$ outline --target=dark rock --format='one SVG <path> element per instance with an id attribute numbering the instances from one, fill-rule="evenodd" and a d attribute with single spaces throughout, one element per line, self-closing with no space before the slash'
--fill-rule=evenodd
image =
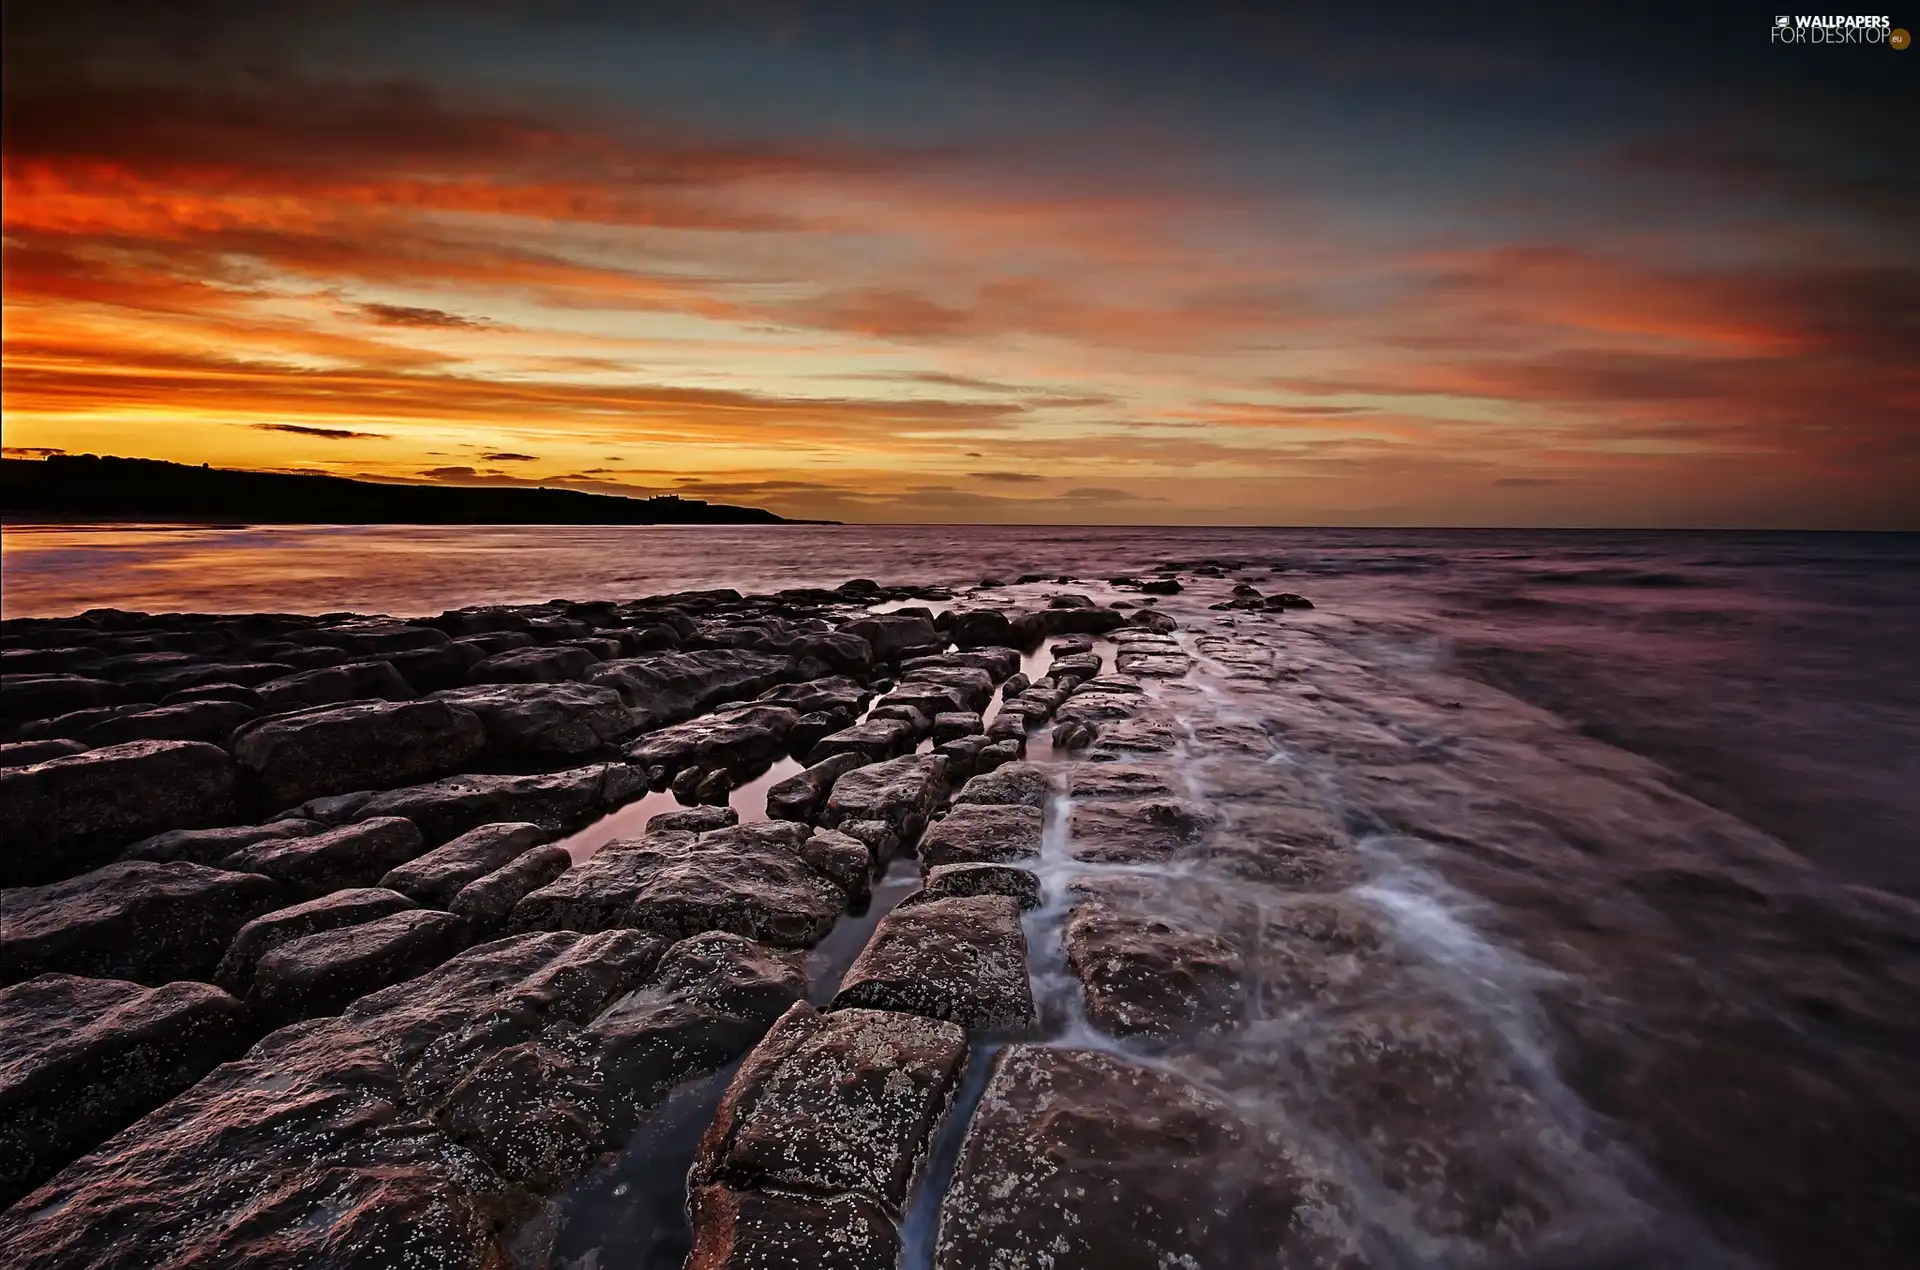
<path id="1" fill-rule="evenodd" d="M 809 821 L 824 807 L 835 781 L 843 774 L 865 764 L 868 756 L 860 752 L 849 751 L 832 755 L 774 785 L 768 790 L 766 804 L 769 818 L 793 821 Z"/>
<path id="2" fill-rule="evenodd" d="M 287 805 L 318 796 L 371 787 L 382 788 L 456 771 L 483 751 L 487 736 L 476 714 L 435 699 L 403 702 L 374 702 L 328 708 L 263 720 L 242 729 L 231 741 L 232 756 L 251 777 L 269 805 Z"/>
<path id="3" fill-rule="evenodd" d="M 703 776 L 695 790 L 695 801 L 704 805 L 719 806 L 727 804 L 734 785 L 733 774 L 724 768 L 716 768 Z"/>
<path id="4" fill-rule="evenodd" d="M 1082 609 L 1095 607 L 1094 602 L 1091 598 L 1083 594 L 1073 593 L 1054 595 L 1049 601 L 1049 608 L 1058 610 L 1069 609 Z"/>
<path id="5" fill-rule="evenodd" d="M 571 645 L 550 647 L 531 647 L 512 650 L 489 656 L 471 667 L 467 673 L 468 682 L 474 684 L 505 683 L 556 683 L 581 679 L 603 659 L 584 648 Z"/>
<path id="6" fill-rule="evenodd" d="M 834 830 L 816 829 L 800 847 L 801 858 L 818 874 L 832 881 L 841 891 L 850 905 L 862 904 L 870 897 L 874 855 L 867 843 L 846 833 Z"/>
<path id="7" fill-rule="evenodd" d="M 346 623 L 291 633 L 294 642 L 327 645 L 351 654 L 378 656 L 393 652 L 440 646 L 449 642 L 449 636 L 443 631 L 431 627 L 376 620 Z"/>
<path id="8" fill-rule="evenodd" d="M 11 647 L 0 650 L 0 673 L 6 676 L 85 673 L 98 667 L 104 658 L 98 650 L 84 647 L 54 648 L 26 648 Z"/>
<path id="9" fill-rule="evenodd" d="M 206 829 L 170 831 L 144 839 L 122 852 L 119 859 L 161 861 L 180 860 L 207 865 L 216 865 L 243 848 L 268 839 L 303 837 L 320 832 L 328 826 L 316 821 L 288 819 L 265 824 Z"/>
<path id="10" fill-rule="evenodd" d="M 883 699 L 882 704 L 911 706 L 929 719 L 940 713 L 967 710 L 971 694 L 959 688 L 922 682 L 903 682 L 895 685 Z"/>
<path id="11" fill-rule="evenodd" d="M 49 718 L 84 709 L 110 706 L 125 700 L 125 691 L 118 685 L 106 680 L 71 674 L 6 674 L 0 681 L 0 719 L 15 721 Z"/>
<path id="12" fill-rule="evenodd" d="M 1178 594 L 1182 589 L 1180 583 L 1172 578 L 1160 578 L 1149 580 L 1141 584 L 1140 589 L 1143 593 L 1157 595 L 1167 595 Z"/>
<path id="13" fill-rule="evenodd" d="M 178 740 L 220 743 L 236 728 L 259 714 L 257 707 L 230 701 L 198 701 L 158 707 L 150 710 L 121 714 L 85 729 L 80 738 L 90 746 L 100 747 L 136 740 Z"/>
<path id="14" fill-rule="evenodd" d="M 245 1047 L 246 1012 L 237 1000 L 207 985 L 182 982 L 151 989 L 127 982 L 49 973 L 0 991 L 0 1208 L 12 1203 L 73 1160 L 183 1090 Z"/>
<path id="15" fill-rule="evenodd" d="M 1154 863 L 1167 861 L 1204 838 L 1213 825 L 1212 814 L 1197 804 L 1179 799 L 1153 799 L 1128 802 L 1075 803 L 1069 821 L 1070 852 L 1078 859 L 1111 863 Z"/>
<path id="16" fill-rule="evenodd" d="M 1103 666 L 1102 659 L 1096 654 L 1089 652 L 1057 658 L 1049 668 L 1049 676 L 1063 684 L 1070 677 L 1076 682 L 1093 678 L 1101 673 Z"/>
<path id="17" fill-rule="evenodd" d="M 520 901 L 512 919 L 516 930 L 563 929 L 593 931 L 624 927 L 671 939 L 717 929 L 780 947 L 807 947 L 825 936 L 846 906 L 846 897 L 832 878 L 820 872 L 804 857 L 809 827 L 774 821 L 697 834 L 675 831 L 610 844 L 591 858 Z"/>
<path id="18" fill-rule="evenodd" d="M 858 768 L 837 778 L 822 814 L 822 824 L 830 828 L 852 821 L 882 821 L 891 827 L 903 844 L 916 841 L 930 815 L 946 794 L 945 760 L 938 755 L 909 755 Z"/>
<path id="19" fill-rule="evenodd" d="M 350 813 L 359 818 L 398 815 L 412 820 L 421 830 L 427 844 L 439 845 L 479 825 L 507 821 L 530 821 L 556 833 L 570 832 L 645 793 L 645 776 L 623 763 L 611 763 L 536 775 L 466 775 L 377 794 Z"/>
<path id="20" fill-rule="evenodd" d="M 1081 801 L 1123 799 L 1171 800 L 1178 797 L 1172 773 L 1161 767 L 1138 764 L 1112 763 L 1086 763 L 1073 766 L 1067 775 L 1072 798 Z"/>
<path id="21" fill-rule="evenodd" d="M 1266 606 L 1272 609 L 1289 610 L 1311 610 L 1316 606 L 1306 598 L 1295 593 L 1287 592 L 1268 597 Z"/>
<path id="22" fill-rule="evenodd" d="M 831 1008 L 861 1007 L 909 1012 L 950 1021 L 972 1030 L 1012 1030 L 1030 1026 L 1035 1018 L 1018 901 L 1006 895 L 987 894 L 934 900 L 896 909 L 882 919 L 867 946 L 848 970 Z"/>
<path id="23" fill-rule="evenodd" d="M 818 711 L 800 716 L 787 734 L 787 749 L 790 754 L 801 756 L 809 754 L 822 739 L 851 725 L 854 718 L 848 713 Z"/>
<path id="24" fill-rule="evenodd" d="M 640 727 L 652 728 L 684 720 L 727 701 L 750 698 L 792 677 L 796 665 L 790 657 L 738 650 L 706 650 L 609 661 L 593 667 L 586 677 L 590 682 L 614 688 L 635 713 Z"/>
<path id="25" fill-rule="evenodd" d="M 896 691 L 911 684 L 928 684 L 945 689 L 955 696 L 962 710 L 978 712 L 985 709 L 994 692 L 994 680 L 986 670 L 963 666 L 939 666 L 923 665 L 920 669 L 904 671 Z"/>
<path id="26" fill-rule="evenodd" d="M 447 911 L 465 921 L 473 932 L 484 936 L 503 928 L 518 902 L 527 895 L 552 882 L 572 866 L 572 857 L 565 848 L 549 844 L 527 851 L 503 866 L 465 886 L 447 904 Z"/>
<path id="27" fill-rule="evenodd" d="M 889 720 L 906 723 L 915 739 L 929 735 L 932 728 L 931 717 L 915 706 L 887 698 L 874 707 L 868 716 L 867 723 Z"/>
<path id="28" fill-rule="evenodd" d="M 363 997 L 347 1007 L 344 1020 L 376 1043 L 380 1051 L 405 1074 L 407 1092 L 418 1105 L 437 1106 L 465 1075 L 500 1049 L 537 1038 L 558 1024 L 587 1024 L 620 997 L 647 982 L 669 945 L 624 929 L 589 936 L 566 931 L 530 933 L 496 940 L 466 951 L 414 979 Z"/>
<path id="29" fill-rule="evenodd" d="M 233 817 L 236 778 L 233 763 L 224 750 L 206 743 L 179 741 L 136 741 L 0 771 L 0 804 L 6 808 L 8 841 L 0 856 L 0 885 L 21 885 L 68 876 L 108 859 L 127 843 L 168 830 L 216 825 Z"/>
<path id="30" fill-rule="evenodd" d="M 992 772 L 1004 765 L 1022 760 L 1025 753 L 1024 737 L 996 739 L 980 749 L 975 758 L 976 774 L 984 774 Z"/>
<path id="31" fill-rule="evenodd" d="M 263 956 L 293 939 L 359 924 L 418 906 L 411 898 L 383 888 L 357 888 L 337 891 L 314 900 L 269 912 L 246 923 L 235 935 L 212 975 L 215 983 L 236 996 L 244 997 L 252 987 L 256 967 Z"/>
<path id="32" fill-rule="evenodd" d="M 1178 628 L 1178 623 L 1171 615 L 1150 609 L 1139 609 L 1128 615 L 1128 625 L 1159 633 L 1170 633 Z"/>
<path id="33" fill-rule="evenodd" d="M 856 680 L 845 676 L 838 676 L 775 686 L 762 693 L 755 699 L 757 703 L 787 706 L 803 714 L 823 712 L 857 714 L 872 696 L 872 692 Z"/>
<path id="34" fill-rule="evenodd" d="M 876 658 L 871 644 L 859 635 L 847 630 L 809 634 L 795 641 L 791 652 L 803 661 L 816 661 L 832 672 L 840 674 L 865 674 L 872 666 Z"/>
<path id="35" fill-rule="evenodd" d="M 648 819 L 644 828 L 646 834 L 651 835 L 677 830 L 696 833 L 703 833 L 734 826 L 740 823 L 738 812 L 729 806 L 695 806 L 656 814 Z"/>
<path id="36" fill-rule="evenodd" d="M 486 753 L 501 757 L 565 758 L 593 752 L 630 734 L 638 724 L 613 688 L 577 683 L 506 684 L 502 683 L 451 689 L 435 693 L 435 698 L 473 712 L 480 720 L 486 733 Z"/>
<path id="37" fill-rule="evenodd" d="M 897 611 L 892 613 L 868 615 L 847 624 L 841 630 L 866 641 L 872 650 L 874 660 L 878 662 L 897 662 L 907 657 L 938 651 L 945 647 L 948 638 L 935 629 L 929 617 L 923 615 Z"/>
<path id="38" fill-rule="evenodd" d="M 234 683 L 209 683 L 181 689 L 162 697 L 160 704 L 164 706 L 196 701 L 229 701 L 254 706 L 258 710 L 266 705 L 257 689 Z"/>
<path id="39" fill-rule="evenodd" d="M 1041 809 L 1020 804 L 957 803 L 946 817 L 930 825 L 920 842 L 917 851 L 925 867 L 971 863 L 1003 863 L 1036 858 L 1040 852 L 1043 818 Z"/>
<path id="40" fill-rule="evenodd" d="M 803 1002 L 796 1002 L 745 1060 L 728 1089 L 702 1141 L 688 1179 L 690 1190 L 719 1184 L 736 1191 L 858 1196 L 891 1222 L 901 1215 L 933 1136 L 951 1102 L 966 1063 L 967 1041 L 960 1028 L 924 1017 L 861 1008 L 819 1014 Z M 777 1265 L 756 1249 L 725 1263 L 744 1267 Z M 719 1242 L 710 1232 L 695 1230 L 695 1244 Z"/>
<path id="41" fill-rule="evenodd" d="M 792 965 L 738 936 L 710 933 L 684 939 L 667 950 L 652 981 L 615 1002 L 583 1027 L 557 1020 L 536 1038 L 496 1050 L 451 1088 L 435 1112 L 456 1139 L 473 1147 L 501 1174 L 537 1190 L 550 1190 L 626 1143 L 642 1115 L 677 1084 L 722 1067 L 750 1048 L 805 989 L 805 979 Z"/>
<path id="42" fill-rule="evenodd" d="M 1092 744 L 1096 736 L 1095 729 L 1090 724 L 1075 722 L 1063 722 L 1055 728 L 1052 738 L 1054 748 L 1061 752 L 1072 752 L 1085 749 Z"/>
<path id="43" fill-rule="evenodd" d="M 261 874 L 279 881 L 289 895 L 310 899 L 342 888 L 375 886 L 392 870 L 420 854 L 424 844 L 419 830 L 411 821 L 397 817 L 377 817 L 309 836 L 260 840 L 223 859 L 220 867 L 237 872 Z"/>
<path id="44" fill-rule="evenodd" d="M 933 752 L 947 759 L 949 783 L 956 784 L 967 781 L 978 772 L 978 755 L 990 742 L 983 734 L 970 734 L 947 741 L 936 743 Z"/>
<path id="45" fill-rule="evenodd" d="M 275 711 L 293 710 L 305 706 L 318 706 L 369 700 L 410 701 L 416 697 L 414 689 L 389 662 L 383 660 L 350 663 L 308 670 L 259 683 L 256 689 L 264 706 Z"/>
<path id="46" fill-rule="evenodd" d="M 817 742 L 807 754 L 807 761 L 813 766 L 840 754 L 855 754 L 869 763 L 893 757 L 912 746 L 915 731 L 910 723 L 896 719 L 870 719 L 830 735 Z"/>
<path id="47" fill-rule="evenodd" d="M 975 712 L 945 712 L 935 716 L 932 722 L 932 736 L 937 743 L 944 742 L 980 733 L 982 728 L 980 715 Z"/>
<path id="48" fill-rule="evenodd" d="M 659 730 L 628 746 L 623 753 L 629 762 L 669 777 L 687 768 L 720 769 L 739 774 L 760 769 L 785 753 L 787 734 L 800 717 L 794 709 L 785 706 L 755 704 Z"/>
<path id="49" fill-rule="evenodd" d="M 674 776 L 669 785 L 676 798 L 683 803 L 692 804 L 700 802 L 699 791 L 707 776 L 707 771 L 697 767 L 691 767 L 683 770 Z"/>
<path id="50" fill-rule="evenodd" d="M 509 864 L 520 855 L 551 839 L 552 831 L 528 822 L 506 822 L 479 826 L 430 851 L 399 864 L 379 879 L 379 885 L 403 894 L 423 905 L 444 910 L 463 887 Z"/>
<path id="51" fill-rule="evenodd" d="M 1364 1263 L 1341 1194 L 1304 1163 L 1293 1145 L 1242 1121 L 1230 1105 L 1169 1072 L 1135 1065 L 1106 1052 L 1014 1045 L 1002 1051 L 963 1145 L 954 1180 L 942 1205 L 934 1270 L 965 1270 L 989 1264 L 1095 1266 L 1108 1270 L 1163 1270 L 1171 1265 L 1206 1270 L 1355 1270 Z"/>
<path id="52" fill-rule="evenodd" d="M 770 1270 L 774 1267 L 807 1267 L 811 1270 L 895 1270 L 900 1254 L 900 1239 L 894 1223 L 872 1203 L 852 1193 L 816 1198 L 735 1190 L 711 1184 L 691 1189 L 687 1203 L 695 1240 L 684 1270 Z"/>
<path id="53" fill-rule="evenodd" d="M 1070 966 L 1084 989 L 1087 1018 L 1096 1026 L 1114 1035 L 1169 1035 L 1201 1030 L 1222 1030 L 1236 1026 L 1243 1018 L 1242 959 L 1234 947 L 1216 935 L 1186 927 L 1158 916 L 1121 912 L 1100 903 L 1083 903 L 1073 910 L 1062 937 Z"/>
<path id="54" fill-rule="evenodd" d="M 474 1157 L 407 1109 L 400 1072 L 357 1030 L 328 1020 L 276 1032 L 243 1058 L 212 1073 L 0 1216 L 0 1247 L 33 1249 L 33 1264 L 45 1270 L 76 1270 L 157 1265 L 242 1267 L 411 1266 L 487 1270 L 502 1263 L 495 1232 L 514 1210 L 500 1182 Z"/>
<path id="55" fill-rule="evenodd" d="M 298 937 L 273 948 L 257 959 L 248 1003 L 263 1016 L 283 1024 L 340 1012 L 352 1001 L 430 970 L 463 949 L 469 940 L 466 924 L 455 916 L 427 909 L 406 909 L 363 922 Z"/>
<path id="56" fill-rule="evenodd" d="M 182 978 L 205 978 L 240 927 L 279 900 L 279 886 L 264 876 L 211 869 L 189 863 L 120 862 L 50 885 L 8 890 L 0 901 L 7 919 L 0 926 L 0 981 L 15 982 L 43 973 L 60 972 L 159 984 Z"/>
<path id="57" fill-rule="evenodd" d="M 376 796 L 379 791 L 363 790 L 312 799 L 278 814 L 267 823 L 278 824 L 289 820 L 317 822 L 324 826 L 337 826 L 351 822 L 360 809 Z"/>
<path id="58" fill-rule="evenodd" d="M 1053 798 L 1053 782 L 1044 768 L 1028 762 L 1006 762 L 988 773 L 969 780 L 954 798 L 956 809 L 962 804 L 1016 804 L 1043 810 Z"/>
<path id="59" fill-rule="evenodd" d="M 1016 643 L 1012 622 L 1005 613 L 997 610 L 976 610 L 957 614 L 951 633 L 953 643 L 961 649 L 1011 645 Z"/>
<path id="60" fill-rule="evenodd" d="M 948 898 L 994 894 L 1010 896 L 1025 910 L 1037 909 L 1043 901 L 1039 877 L 1025 869 L 994 863 L 961 863 L 935 866 L 928 871 L 923 886 L 900 901 L 900 907 Z"/>
<path id="61" fill-rule="evenodd" d="M 11 768 L 29 766 L 57 758 L 62 758 L 85 752 L 90 746 L 73 738 L 49 738 L 0 744 L 0 768 Z"/>
<path id="62" fill-rule="evenodd" d="M 1125 614 L 1107 608 L 1074 608 L 1070 609 L 1050 609 L 1039 615 L 1045 633 L 1049 635 L 1068 634 L 1081 634 L 1102 635 L 1123 626 L 1126 620 Z"/>

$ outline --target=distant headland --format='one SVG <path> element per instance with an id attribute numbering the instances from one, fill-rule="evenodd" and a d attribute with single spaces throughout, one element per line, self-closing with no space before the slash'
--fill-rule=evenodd
<path id="1" fill-rule="evenodd" d="M 711 503 L 669 495 L 635 498 L 555 488 L 490 488 L 382 483 L 331 476 L 198 467 L 159 460 L 87 455 L 55 455 L 43 459 L 0 459 L 0 514 L 10 520 L 43 518 L 130 519 L 276 523 L 365 524 L 802 524 L 762 509 Z"/>

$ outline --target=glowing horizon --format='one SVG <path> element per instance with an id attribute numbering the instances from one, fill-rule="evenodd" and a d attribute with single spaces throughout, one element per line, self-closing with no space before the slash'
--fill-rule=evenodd
<path id="1" fill-rule="evenodd" d="M 1605 46 L 1573 58 L 1550 39 L 1374 39 L 1332 24 L 1275 27 L 1225 12 L 1085 35 L 1036 29 L 983 46 L 984 27 L 750 6 L 726 21 L 498 12 L 353 8 L 331 23 L 265 14 L 174 32 L 163 14 L 135 15 L 109 40 L 69 6 L 9 25 L 4 160 L 4 405 L 8 453 L 45 449 L 419 482 L 546 485 L 643 496 L 667 492 L 829 520 L 1075 523 L 1920 527 L 1920 371 L 1915 368 L 1915 186 L 1847 124 L 1844 93 L 1781 114 L 1765 62 L 1813 50 L 1741 52 L 1741 77 L 1699 83 L 1686 68 L 1642 69 Z M 1855 78 L 1885 71 L 1860 50 Z"/>

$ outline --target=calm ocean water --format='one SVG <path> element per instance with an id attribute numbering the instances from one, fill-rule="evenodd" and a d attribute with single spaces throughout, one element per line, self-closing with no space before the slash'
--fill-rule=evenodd
<path id="1" fill-rule="evenodd" d="M 1092 579 L 1211 557 L 1258 563 L 1264 587 L 1300 590 L 1378 641 L 1378 656 L 1436 658 L 1564 718 L 1591 736 L 1661 763 L 1683 791 L 1755 825 L 1842 879 L 1920 895 L 1920 535 L 876 526 L 796 527 L 244 527 L 13 525 L 4 530 L 4 616 L 61 615 L 103 605 L 143 611 L 432 613 L 467 604 L 637 595 L 713 585 L 757 591 L 855 578 L 962 585 L 1031 573 Z"/>

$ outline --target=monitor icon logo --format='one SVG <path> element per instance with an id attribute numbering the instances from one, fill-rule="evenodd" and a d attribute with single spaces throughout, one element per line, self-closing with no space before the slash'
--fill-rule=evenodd
<path id="1" fill-rule="evenodd" d="M 1784 28 L 1789 26 L 1791 21 L 1789 15 L 1777 15 L 1775 23 L 1776 27 Z"/>

